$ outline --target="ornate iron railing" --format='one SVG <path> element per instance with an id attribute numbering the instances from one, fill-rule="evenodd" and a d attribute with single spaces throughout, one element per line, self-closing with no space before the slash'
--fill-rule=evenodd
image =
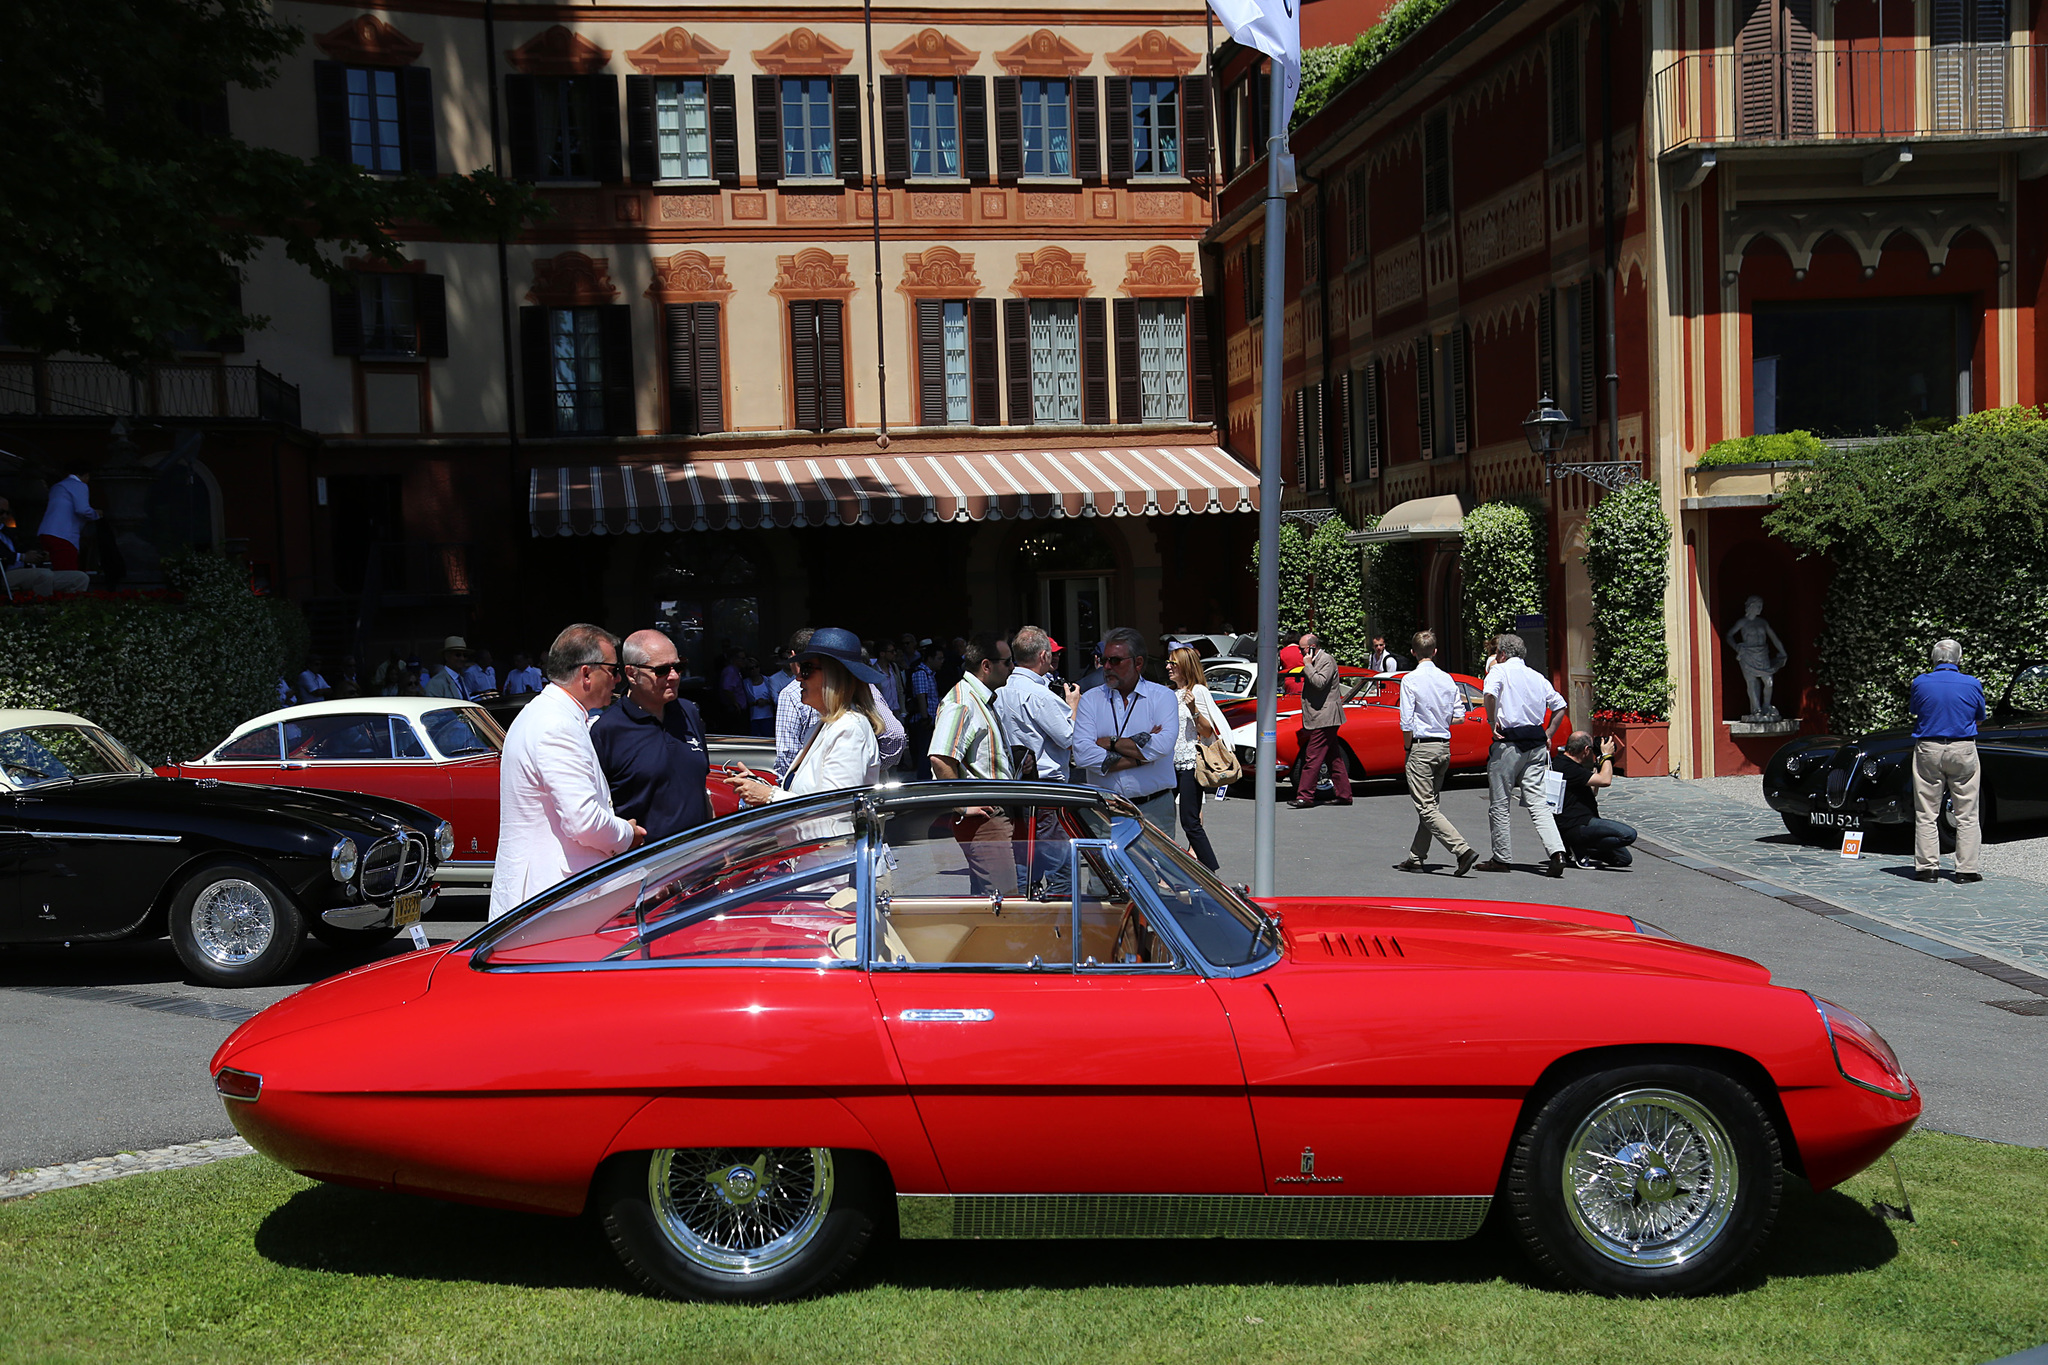
<path id="1" fill-rule="evenodd" d="M 259 365 L 176 363 L 147 366 L 133 373 L 104 361 L 0 360 L 0 415 L 32 415 L 50 417 L 140 417 L 216 421 L 268 421 L 300 426 L 300 389 Z"/>

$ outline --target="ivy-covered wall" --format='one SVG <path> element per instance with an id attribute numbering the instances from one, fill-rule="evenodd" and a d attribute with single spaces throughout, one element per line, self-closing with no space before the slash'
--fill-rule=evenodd
<path id="1" fill-rule="evenodd" d="M 1830 728 L 1847 735 L 1902 724 L 1910 679 L 1927 668 L 1927 650 L 1938 638 L 1953 637 L 1964 647 L 1964 668 L 1983 679 L 1994 700 L 2018 664 L 2048 656 L 2048 423 L 2039 409 L 2013 408 L 1975 414 L 1938 433 L 1914 433 L 1846 451 L 1822 450 L 1789 486 L 1764 527 L 1804 553 L 1830 555 L 1837 565 L 1826 598 L 1819 648 L 1818 681 L 1831 692 Z"/>
<path id="2" fill-rule="evenodd" d="M 1640 480 L 1601 497 L 1589 512 L 1584 561 L 1590 581 L 1595 648 L 1593 693 L 1596 714 L 1619 718 L 1668 719 L 1672 694 L 1664 620 L 1664 596 L 1669 576 L 1670 524 L 1662 509 L 1659 485 Z"/>
<path id="3" fill-rule="evenodd" d="M 81 714 L 109 731 L 150 764 L 188 759 L 223 738 L 236 723 L 277 707 L 276 683 L 284 663 L 285 643 L 280 625 L 297 609 L 250 594 L 244 569 L 219 556 L 192 553 L 165 562 L 165 574 L 182 601 L 81 598 L 44 605 L 17 606 L 8 611 L 4 667 L 0 667 L 0 707 L 48 708 Z"/>
<path id="4" fill-rule="evenodd" d="M 1478 658 L 1485 652 L 1481 644 L 1502 632 L 1513 629 L 1517 615 L 1543 613 L 1546 592 L 1547 532 L 1543 510 L 1531 501 L 1505 500 L 1481 504 L 1464 517 L 1461 555 L 1463 624 L 1469 657 Z"/>

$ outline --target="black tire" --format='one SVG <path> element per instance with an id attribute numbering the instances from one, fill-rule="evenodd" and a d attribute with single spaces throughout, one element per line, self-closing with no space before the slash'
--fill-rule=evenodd
<path id="1" fill-rule="evenodd" d="M 188 876 L 170 905 L 167 930 L 175 951 L 190 973 L 207 985 L 234 987 L 269 984 L 287 972 L 303 949 L 306 933 L 305 919 L 288 893 L 260 870 L 244 864 L 222 862 L 203 866 Z"/>
<path id="2" fill-rule="evenodd" d="M 875 1236 L 883 1186 L 873 1158 L 864 1153 L 822 1149 L 674 1149 L 625 1155 L 608 1164 L 596 1184 L 596 1206 L 621 1262 L 651 1291 L 682 1299 L 757 1302 L 787 1300 L 819 1292 L 842 1278 Z M 745 1219 L 736 1210 L 767 1210 Z"/>
<path id="3" fill-rule="evenodd" d="M 1811 842 L 1813 836 L 1810 822 L 1806 816 L 1780 811 L 1781 818 L 1788 832 L 1802 843 Z"/>
<path id="4" fill-rule="evenodd" d="M 1504 1193 L 1517 1235 L 1537 1269 L 1559 1283 L 1613 1295 L 1685 1295 L 1705 1292 L 1740 1272 L 1764 1247 L 1778 1213 L 1783 1183 L 1780 1143 L 1770 1116 L 1749 1088 L 1718 1071 L 1676 1063 L 1623 1066 L 1570 1081 L 1544 1102 L 1519 1136 L 1509 1161 Z M 1633 1172 L 1626 1186 L 1588 1173 L 1619 1168 Z"/>
<path id="5" fill-rule="evenodd" d="M 328 924 L 316 915 L 308 919 L 308 926 L 313 937 L 334 950 L 346 953 L 355 953 L 374 949 L 392 940 L 401 931 L 394 927 L 346 928 Z"/>

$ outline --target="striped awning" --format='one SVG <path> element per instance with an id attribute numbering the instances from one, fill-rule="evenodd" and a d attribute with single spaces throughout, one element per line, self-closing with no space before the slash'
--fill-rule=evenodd
<path id="1" fill-rule="evenodd" d="M 1169 515 L 1257 510 L 1257 475 L 1216 446 L 1155 446 L 1053 451 L 1005 450 L 885 456 L 766 456 L 640 464 L 538 466 L 530 474 L 530 525 L 535 536 L 608 534 L 1101 516 Z"/>

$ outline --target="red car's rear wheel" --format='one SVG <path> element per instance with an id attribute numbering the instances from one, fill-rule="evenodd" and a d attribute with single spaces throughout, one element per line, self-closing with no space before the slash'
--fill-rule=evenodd
<path id="1" fill-rule="evenodd" d="M 1780 1146 L 1770 1117 L 1747 1087 L 1715 1071 L 1684 1065 L 1641 1065 L 1610 1070 L 1572 1081 L 1545 1102 L 1517 1141 L 1508 1172 L 1506 1195 L 1520 1239 L 1536 1265 L 1562 1282 L 1610 1294 L 1689 1294 L 1703 1292 L 1738 1272 L 1763 1246 L 1774 1222 L 1782 1187 Z"/>
<path id="2" fill-rule="evenodd" d="M 748 1148 L 744 1149 L 666 1149 L 622 1157 L 607 1168 L 598 1195 L 606 1229 L 623 1263 L 651 1289 L 682 1298 L 766 1301 L 793 1298 L 821 1289 L 843 1275 L 874 1235 L 876 1188 L 868 1159 L 823 1148 Z"/>

